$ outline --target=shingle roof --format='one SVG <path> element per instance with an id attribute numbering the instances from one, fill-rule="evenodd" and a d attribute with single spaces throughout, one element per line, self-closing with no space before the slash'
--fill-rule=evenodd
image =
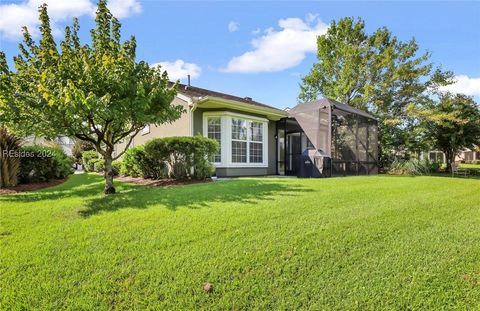
<path id="1" fill-rule="evenodd" d="M 220 98 L 230 100 L 236 101 L 256 106 L 277 110 L 283 112 L 283 110 L 255 101 L 248 97 L 241 97 L 219 92 L 214 91 L 192 86 L 188 86 L 184 84 L 178 84 L 177 92 L 178 92 L 190 97 L 203 97 L 208 96 Z"/>

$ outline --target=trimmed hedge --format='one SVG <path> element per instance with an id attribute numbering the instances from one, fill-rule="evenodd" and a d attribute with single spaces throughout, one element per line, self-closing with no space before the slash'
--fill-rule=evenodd
<path id="1" fill-rule="evenodd" d="M 92 172 L 95 171 L 94 165 L 97 160 L 100 159 L 100 155 L 94 150 L 87 150 L 89 151 L 85 151 L 82 153 L 82 157 L 83 167 L 84 171 L 88 172 Z"/>
<path id="2" fill-rule="evenodd" d="M 92 159 L 88 164 L 93 166 L 93 170 L 92 171 L 100 173 L 104 172 L 105 168 L 105 162 L 103 158 L 95 158 L 97 159 Z"/>
<path id="3" fill-rule="evenodd" d="M 84 170 L 87 172 L 91 172 L 104 173 L 105 169 L 105 161 L 97 152 L 92 150 L 82 152 L 82 159 Z M 121 161 L 112 161 L 112 169 L 114 176 L 118 176 L 120 174 L 121 166 L 122 165 Z"/>
<path id="4" fill-rule="evenodd" d="M 145 146 L 139 146 L 128 150 L 124 155 L 121 174 L 129 176 L 160 179 L 168 177 L 169 178 L 184 179 L 188 178 L 199 179 L 203 179 L 211 176 L 214 172 L 214 167 L 209 161 L 217 151 L 219 147 L 217 141 L 201 136 L 195 136 L 193 137 L 171 137 L 155 139 L 147 142 Z"/>
<path id="5" fill-rule="evenodd" d="M 146 154 L 143 146 L 139 146 L 128 149 L 125 153 L 122 160 L 122 164 L 120 170 L 120 174 L 124 176 L 140 177 L 147 178 L 159 178 L 156 173 L 156 169 L 153 168 L 153 161 Z"/>
<path id="6" fill-rule="evenodd" d="M 74 159 L 66 155 L 62 149 L 58 147 L 51 147 L 34 145 L 36 146 L 26 146 L 21 148 L 22 153 L 19 178 L 22 183 L 38 182 L 64 178 L 73 173 L 73 167 Z"/>

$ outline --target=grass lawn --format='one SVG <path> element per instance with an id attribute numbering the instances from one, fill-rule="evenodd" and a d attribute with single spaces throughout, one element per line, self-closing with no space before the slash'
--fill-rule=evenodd
<path id="1" fill-rule="evenodd" d="M 480 171 L 480 164 L 464 164 L 464 163 L 459 166 L 462 168 L 471 169 Z"/>
<path id="2" fill-rule="evenodd" d="M 290 309 L 480 309 L 480 179 L 383 176 L 321 179 L 249 178 L 161 189 L 116 183 L 120 194 L 106 197 L 100 194 L 103 185 L 101 177 L 90 175 L 75 175 L 62 185 L 41 191 L 0 197 L 0 309 L 70 309 L 74 310 L 131 309 Z M 214 291 L 206 294 L 201 289 L 204 282 L 213 283 Z"/>

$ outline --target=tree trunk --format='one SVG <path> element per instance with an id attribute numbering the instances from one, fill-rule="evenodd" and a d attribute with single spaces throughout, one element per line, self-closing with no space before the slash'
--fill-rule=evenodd
<path id="1" fill-rule="evenodd" d="M 451 172 L 453 175 L 453 166 L 455 158 L 455 152 L 451 150 L 445 150 L 444 152 L 445 154 L 447 167 L 446 168 L 447 172 Z"/>
<path id="2" fill-rule="evenodd" d="M 104 193 L 107 194 L 114 194 L 116 191 L 113 184 L 113 180 L 114 174 L 112 168 L 112 162 L 113 162 L 111 154 L 110 155 L 106 155 L 104 158 L 105 162 L 105 170 L 104 174 L 105 180 L 105 184 Z"/>

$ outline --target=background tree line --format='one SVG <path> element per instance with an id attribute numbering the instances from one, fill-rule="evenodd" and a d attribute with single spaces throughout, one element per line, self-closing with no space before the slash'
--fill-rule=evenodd
<path id="1" fill-rule="evenodd" d="M 426 52 L 422 54 L 415 38 L 403 43 L 385 27 L 379 28 L 372 34 L 366 34 L 364 20 L 347 17 L 331 23 L 326 34 L 317 37 L 317 54 L 318 62 L 314 64 L 309 73 L 303 77 L 300 86 L 299 101 L 311 101 L 323 96 L 369 112 L 378 119 L 380 163 L 381 167 L 388 167 L 396 157 L 408 157 L 421 151 L 435 148 L 445 152 L 449 167 L 456 155 L 462 148 L 472 148 L 480 144 L 480 114 L 478 104 L 470 97 L 460 94 L 441 93 L 440 87 L 453 83 L 453 73 L 434 67 L 430 60 L 430 53 Z"/>

